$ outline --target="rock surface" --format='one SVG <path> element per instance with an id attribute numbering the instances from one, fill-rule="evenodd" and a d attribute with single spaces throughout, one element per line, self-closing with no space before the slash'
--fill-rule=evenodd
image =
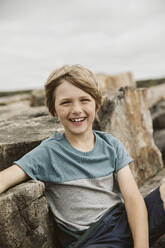
<path id="1" fill-rule="evenodd" d="M 152 121 L 150 113 L 147 106 L 146 89 L 138 89 L 130 87 L 127 87 L 111 95 L 106 96 L 102 105 L 97 115 L 96 121 L 94 125 L 95 128 L 112 134 L 120 139 L 124 144 L 127 150 L 134 160 L 134 165 L 132 166 L 132 170 L 134 174 L 138 184 L 141 185 L 149 178 L 155 175 L 163 166 L 161 155 L 159 150 L 154 143 L 153 136 Z"/>
<path id="2" fill-rule="evenodd" d="M 53 133 L 63 131 L 63 127 L 54 119 L 49 116 L 45 107 L 39 107 L 34 109 L 30 108 L 26 109 L 26 112 L 21 112 L 22 114 L 11 116 L 9 113 L 9 118 L 6 120 L 0 120 L 0 131 L 1 129 L 0 136 L 0 170 L 8 167 L 13 164 L 12 162 L 18 159 L 38 145 L 43 140 L 47 138 L 53 134 Z"/>
<path id="3" fill-rule="evenodd" d="M 44 90 L 42 89 L 35 89 L 37 90 L 33 90 L 31 95 L 30 106 L 36 107 L 37 106 L 41 106 L 45 105 L 45 99 Z"/>
<path id="4" fill-rule="evenodd" d="M 127 72 L 125 73 L 121 73 L 116 75 L 98 74 L 96 76 L 98 80 L 100 87 L 100 88 L 102 91 L 103 92 L 107 92 L 107 91 L 111 92 L 120 88 L 121 87 L 129 86 L 136 87 L 136 83 L 133 78 L 133 76 L 131 72 Z"/>
<path id="5" fill-rule="evenodd" d="M 162 84 L 148 88 L 147 91 L 147 97 L 148 107 L 150 108 L 156 104 L 161 101 L 165 101 L 165 83 Z"/>
<path id="6" fill-rule="evenodd" d="M 163 169 L 155 176 L 146 181 L 146 183 L 144 183 L 144 184 L 140 189 L 141 192 L 144 197 L 150 193 L 156 188 L 160 186 L 161 184 L 165 182 L 165 168 Z M 159 238 L 159 240 L 150 248 L 164 248 L 165 246 L 165 235 L 164 235 Z"/>
<path id="7" fill-rule="evenodd" d="M 24 183 L 17 186 L 0 195 L 0 248 L 34 248 L 38 247 L 45 248 L 55 248 L 55 238 L 56 240 L 55 232 L 55 228 L 54 221 L 49 210 L 48 205 L 46 199 L 43 195 L 44 189 L 44 184 L 40 182 L 36 181 L 31 181 Z"/>

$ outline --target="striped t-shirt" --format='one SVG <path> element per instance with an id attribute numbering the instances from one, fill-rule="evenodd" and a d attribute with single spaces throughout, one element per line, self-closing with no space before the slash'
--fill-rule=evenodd
<path id="1" fill-rule="evenodd" d="M 119 192 L 119 191 L 114 174 L 123 167 L 132 161 L 121 142 L 116 138 L 109 134 L 98 131 L 93 131 L 95 138 L 95 144 L 92 150 L 88 152 L 83 152 L 76 149 L 70 144 L 66 138 L 64 133 L 57 133 L 45 140 L 38 146 L 14 163 L 21 167 L 30 178 L 39 180 L 45 183 L 46 188 L 45 195 L 57 222 L 72 231 L 83 231 L 90 227 L 93 223 L 97 221 L 111 208 L 122 201 Z"/>

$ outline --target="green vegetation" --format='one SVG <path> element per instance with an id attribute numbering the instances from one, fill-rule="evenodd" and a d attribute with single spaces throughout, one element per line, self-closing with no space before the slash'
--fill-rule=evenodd
<path id="1" fill-rule="evenodd" d="M 146 88 L 158 85 L 164 83 L 165 83 L 165 78 L 158 78 L 160 79 L 155 79 L 141 80 L 136 81 L 136 84 L 138 88 L 142 88 L 146 87 Z"/>
<path id="2" fill-rule="evenodd" d="M 30 93 L 33 91 L 29 89 L 30 90 L 25 90 L 11 91 L 0 91 L 0 97 L 9 96 L 17 95 L 18 94 L 23 94 Z"/>

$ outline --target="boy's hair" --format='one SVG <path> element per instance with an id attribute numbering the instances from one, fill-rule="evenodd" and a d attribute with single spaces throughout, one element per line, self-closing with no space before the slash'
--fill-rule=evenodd
<path id="1" fill-rule="evenodd" d="M 99 89 L 98 83 L 96 78 L 92 72 L 82 66 L 78 65 L 74 65 L 68 66 L 70 65 L 66 65 L 54 71 L 53 71 L 48 78 L 46 83 L 45 86 L 45 90 L 46 106 L 47 106 L 50 113 L 54 116 L 55 112 L 55 91 L 56 87 L 60 85 L 65 80 L 69 82 L 79 88 L 91 95 L 94 99 L 96 104 L 96 111 L 98 111 L 102 101 L 102 95 L 100 90 Z"/>

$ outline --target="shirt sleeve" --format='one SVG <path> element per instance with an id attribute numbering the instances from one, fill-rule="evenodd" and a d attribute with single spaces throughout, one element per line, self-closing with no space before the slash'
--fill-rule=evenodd
<path id="1" fill-rule="evenodd" d="M 116 138 L 114 138 L 114 145 L 116 153 L 116 159 L 115 168 L 115 172 L 119 171 L 122 168 L 134 160 L 129 156 L 129 155 L 124 146 L 120 140 Z"/>
<path id="2" fill-rule="evenodd" d="M 24 170 L 24 171 L 30 178 L 46 182 L 47 181 L 49 180 L 48 177 L 49 156 L 48 152 L 45 146 L 41 144 L 35 148 L 31 151 L 24 155 L 23 157 L 16 161 L 14 161 L 14 164 L 18 165 L 20 168 Z"/>

